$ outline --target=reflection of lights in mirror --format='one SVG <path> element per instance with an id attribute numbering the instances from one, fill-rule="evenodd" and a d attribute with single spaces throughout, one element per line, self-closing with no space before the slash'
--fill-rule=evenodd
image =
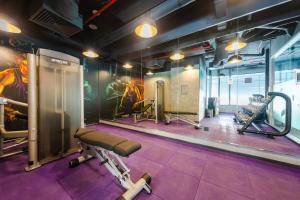
<path id="1" fill-rule="evenodd" d="M 185 57 L 183 53 L 180 52 L 176 52 L 170 56 L 170 59 L 174 61 L 180 60 L 184 58 Z"/>
<path id="2" fill-rule="evenodd" d="M 148 76 L 152 76 L 154 73 L 150 71 L 149 71 L 145 74 Z"/>
<path id="3" fill-rule="evenodd" d="M 100 57 L 98 56 L 100 55 L 95 52 L 91 50 L 86 50 L 88 51 L 84 51 L 82 54 L 87 57 L 91 58 L 95 58 Z"/>
<path id="4" fill-rule="evenodd" d="M 135 29 L 135 33 L 140 37 L 145 38 L 151 38 L 155 36 L 156 34 L 157 36 L 157 28 L 155 22 L 152 20 L 149 19 L 137 25 Z"/>
<path id="5" fill-rule="evenodd" d="M 122 67 L 126 69 L 132 69 L 133 67 L 131 64 L 127 63 L 125 63 Z"/>
<path id="6" fill-rule="evenodd" d="M 238 63 L 242 61 L 242 57 L 238 55 L 232 55 L 234 56 L 230 56 L 228 60 L 228 63 L 233 64 L 234 64 Z"/>
<path id="7" fill-rule="evenodd" d="M 235 51 L 243 48 L 247 46 L 247 43 L 241 38 L 237 38 L 239 39 L 236 39 L 228 44 L 225 48 L 226 51 Z"/>
<path id="8" fill-rule="evenodd" d="M 21 33 L 21 29 L 7 20 L 8 19 L 0 18 L 0 30 L 5 32 L 14 33 Z"/>
<path id="9" fill-rule="evenodd" d="M 187 70 L 192 70 L 193 68 L 193 66 L 189 64 L 185 66 L 184 69 Z"/>

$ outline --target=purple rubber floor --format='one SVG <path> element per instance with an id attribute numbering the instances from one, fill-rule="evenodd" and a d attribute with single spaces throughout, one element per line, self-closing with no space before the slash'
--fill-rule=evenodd
<path id="1" fill-rule="evenodd" d="M 135 199 L 144 200 L 216 200 L 220 199 L 224 200 L 270 199 L 299 200 L 300 192 L 300 169 L 290 167 L 228 153 L 171 140 L 148 135 L 141 133 L 103 125 L 95 126 L 99 130 L 122 136 L 142 143 L 142 149 L 124 160 L 132 171 L 132 179 L 136 180 L 146 171 L 152 174 L 153 179 L 151 185 L 153 189 L 152 195 L 148 195 L 143 192 Z M 47 200 L 67 200 L 71 199 L 90 200 L 114 200 L 124 191 L 104 167 L 100 167 L 96 160 L 92 160 L 72 169 L 68 169 L 68 161 L 78 155 L 73 155 L 61 160 L 53 162 L 29 173 L 22 171 L 26 161 L 25 154 L 0 161 L 0 199 L 11 200 L 34 200 L 38 199 Z"/>
<path id="2" fill-rule="evenodd" d="M 223 114 L 218 117 L 212 118 L 205 118 L 201 121 L 201 125 L 209 128 L 209 130 L 207 131 L 199 129 L 199 130 L 194 129 L 192 125 L 179 121 L 174 121 L 168 125 L 166 125 L 162 122 L 156 124 L 152 121 L 142 121 L 134 124 L 132 118 L 125 118 L 117 120 L 117 122 L 147 128 L 155 129 L 177 134 L 188 136 L 196 138 L 208 139 L 214 141 L 221 141 L 226 143 L 230 143 L 237 144 L 242 146 L 251 147 L 262 149 L 279 153 L 288 154 L 295 156 L 300 156 L 300 146 L 291 141 L 285 137 L 277 137 L 273 139 L 268 138 L 263 135 L 254 134 L 250 133 L 246 133 L 242 135 L 237 134 L 237 125 L 233 121 L 233 115 L 227 114 Z"/>

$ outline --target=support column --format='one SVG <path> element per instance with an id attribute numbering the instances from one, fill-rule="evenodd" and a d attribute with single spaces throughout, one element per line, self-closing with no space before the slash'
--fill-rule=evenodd
<path id="1" fill-rule="evenodd" d="M 80 65 L 80 95 L 81 107 L 80 111 L 81 109 L 81 126 L 83 129 L 85 125 L 84 122 L 84 74 L 83 65 Z"/>
<path id="2" fill-rule="evenodd" d="M 38 161 L 38 150 L 37 117 L 37 93 L 38 95 L 37 86 L 37 73 L 36 56 L 33 54 L 29 54 L 27 55 L 28 65 L 28 73 L 29 77 L 28 86 L 28 133 L 29 131 L 28 140 L 28 164 L 26 168 L 25 169 L 26 171 L 30 171 L 37 168 L 41 166 Z"/>
<path id="3" fill-rule="evenodd" d="M 271 50 L 267 49 L 265 51 L 265 64 L 266 62 L 265 74 L 266 78 L 265 76 L 265 96 L 267 96 L 268 91 L 269 93 L 270 81 L 270 51 Z"/>

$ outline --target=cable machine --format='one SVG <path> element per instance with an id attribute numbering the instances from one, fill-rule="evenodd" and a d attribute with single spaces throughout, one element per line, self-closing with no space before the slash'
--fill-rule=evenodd
<path id="1" fill-rule="evenodd" d="M 23 145 L 28 139 L 28 162 L 25 170 L 29 171 L 39 167 L 43 164 L 62 157 L 74 152 L 78 149 L 78 145 L 72 134 L 79 128 L 83 126 L 83 69 L 78 58 L 62 53 L 50 50 L 43 49 L 39 49 L 37 54 L 27 54 L 29 79 L 28 84 L 28 104 L 7 99 L 2 98 L 0 102 L 0 157 L 10 156 L 22 152 L 17 151 L 4 155 L 3 151 L 7 148 L 3 145 L 5 139 L 12 139 L 18 141 L 21 137 Z M 4 124 L 4 104 L 11 103 L 20 106 L 28 107 L 28 130 L 14 131 L 6 131 Z"/>

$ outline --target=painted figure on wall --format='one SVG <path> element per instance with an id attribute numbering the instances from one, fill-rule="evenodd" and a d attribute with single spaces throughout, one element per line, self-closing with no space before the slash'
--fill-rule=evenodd
<path id="1" fill-rule="evenodd" d="M 27 92 L 28 76 L 27 61 L 26 54 L 9 49 L 10 48 L 1 47 L 0 70 L 0 96 L 23 102 L 27 102 Z M 9 127 L 14 127 L 14 129 L 20 128 L 19 126 L 25 127 L 24 126 L 14 122 L 19 120 L 20 118 L 23 119 L 26 117 L 25 110 L 21 108 L 10 105 L 5 105 L 5 116 L 6 122 Z"/>
<path id="2" fill-rule="evenodd" d="M 114 104 L 114 117 L 118 117 L 122 115 L 128 114 L 131 115 L 134 110 L 137 109 L 137 103 L 143 100 L 144 99 L 143 94 L 143 87 L 144 89 L 143 83 L 140 79 L 132 78 L 128 81 L 124 80 L 119 79 L 121 78 L 116 78 L 116 79 L 107 85 L 105 90 L 106 96 L 106 101 L 108 101 L 112 104 Z"/>

